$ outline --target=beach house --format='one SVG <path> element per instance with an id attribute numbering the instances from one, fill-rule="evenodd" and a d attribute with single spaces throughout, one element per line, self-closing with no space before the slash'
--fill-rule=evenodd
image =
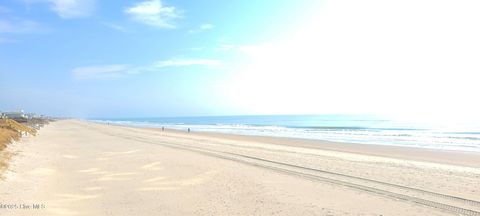
<path id="1" fill-rule="evenodd" d="M 3 112 L 2 115 L 7 118 L 12 119 L 18 122 L 27 122 L 28 118 L 28 117 L 24 112 L 23 110 L 19 110 L 21 111 L 7 112 Z"/>

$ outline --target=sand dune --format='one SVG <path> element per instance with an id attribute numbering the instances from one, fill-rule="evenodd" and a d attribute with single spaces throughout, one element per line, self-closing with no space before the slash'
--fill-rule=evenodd
<path id="1" fill-rule="evenodd" d="M 105 125 L 73 120 L 65 120 L 52 123 L 41 130 L 38 137 L 29 137 L 8 147 L 6 151 L 18 154 L 10 160 L 9 169 L 3 174 L 5 178 L 0 183 L 0 204 L 32 206 L 38 204 L 39 209 L 16 209 L 0 208 L 0 215 L 451 215 L 457 213 L 474 216 L 480 209 L 480 189 L 480 170 L 477 155 L 462 153 L 432 152 L 428 150 L 400 149 L 381 147 L 358 147 L 341 144 L 295 140 L 200 133 L 187 133 Z"/>

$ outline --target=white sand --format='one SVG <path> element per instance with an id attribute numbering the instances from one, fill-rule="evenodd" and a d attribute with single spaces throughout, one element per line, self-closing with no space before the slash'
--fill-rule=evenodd
<path id="1" fill-rule="evenodd" d="M 40 135 L 9 146 L 6 151 L 18 153 L 10 161 L 10 166 L 0 183 L 0 204 L 44 204 L 45 208 L 37 210 L 10 209 L 0 208 L 0 215 L 294 215 L 451 215 L 448 212 L 386 197 L 373 193 L 334 184 L 311 180 L 237 162 L 214 157 L 186 150 L 172 148 L 155 144 L 164 143 L 171 145 L 199 147 L 253 156 L 357 176 L 405 185 L 466 198 L 480 200 L 480 169 L 476 166 L 458 165 L 468 163 L 438 163 L 434 155 L 413 161 L 407 157 L 389 157 L 388 151 L 370 150 L 379 154 L 363 154 L 335 150 L 309 147 L 307 143 L 275 139 L 247 138 L 236 136 L 177 132 L 103 125 L 72 120 L 54 122 L 40 131 Z M 469 160 L 476 157 L 467 156 L 457 160 Z M 420 150 L 419 155 L 430 155 Z"/>

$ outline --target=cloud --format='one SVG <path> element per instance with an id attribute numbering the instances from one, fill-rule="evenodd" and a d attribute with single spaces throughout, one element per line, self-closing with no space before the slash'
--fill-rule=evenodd
<path id="1" fill-rule="evenodd" d="M 210 66 L 219 65 L 220 61 L 219 60 L 211 59 L 172 59 L 174 60 L 159 61 L 154 64 L 153 67 L 157 68 L 170 67 L 189 66 L 197 65 L 206 66 Z"/>
<path id="2" fill-rule="evenodd" d="M 171 67 L 201 66 L 213 66 L 221 64 L 219 60 L 211 59 L 174 59 L 170 60 L 158 61 L 148 65 L 132 66 L 124 64 L 98 65 L 74 68 L 71 72 L 74 79 L 79 80 L 108 80 L 125 77 L 129 75 L 136 74 L 144 72 L 155 72 L 162 68 Z"/>
<path id="3" fill-rule="evenodd" d="M 17 34 L 34 33 L 43 32 L 47 29 L 43 29 L 45 28 L 36 22 L 29 20 L 17 18 L 0 18 L 0 44 L 16 42 L 18 40 L 14 39 L 11 39 L 12 34 Z"/>
<path id="4" fill-rule="evenodd" d="M 23 33 L 34 32 L 40 30 L 40 25 L 37 23 L 33 21 L 20 19 L 7 19 L 3 20 L 0 20 L 0 33 Z"/>
<path id="5" fill-rule="evenodd" d="M 86 17 L 90 15 L 94 11 L 95 5 L 95 0 L 49 0 L 52 4 L 52 10 L 56 12 L 60 17 L 65 18 L 73 18 Z"/>
<path id="6" fill-rule="evenodd" d="M 187 32 L 191 33 L 195 33 L 205 31 L 213 28 L 215 27 L 211 24 L 201 24 L 198 28 L 192 29 Z"/>
<path id="7" fill-rule="evenodd" d="M 139 3 L 125 10 L 125 13 L 131 16 L 131 18 L 141 23 L 159 28 L 170 29 L 176 28 L 175 23 L 174 25 L 173 20 L 181 17 L 178 11 L 174 6 L 168 7 L 164 6 L 160 0 L 148 0 Z"/>
<path id="8" fill-rule="evenodd" d="M 78 18 L 88 17 L 94 12 L 96 4 L 96 0 L 23 0 L 27 3 L 47 3 L 50 5 L 50 9 L 56 13 L 60 17 L 65 19 Z"/>
<path id="9" fill-rule="evenodd" d="M 131 73 L 130 68 L 131 70 L 130 66 L 126 65 L 118 64 L 113 64 L 111 65 L 101 65 L 82 67 L 75 68 L 72 70 L 72 74 L 75 79 L 80 80 L 93 80 L 91 79 L 100 80 L 105 80 L 118 78 L 126 76 L 126 75 Z"/>

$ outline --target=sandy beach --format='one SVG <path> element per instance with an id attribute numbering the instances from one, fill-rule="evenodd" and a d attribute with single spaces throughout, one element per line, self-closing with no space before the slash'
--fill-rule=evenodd
<path id="1" fill-rule="evenodd" d="M 25 138 L 8 146 L 2 154 L 14 155 L 7 160 L 8 168 L 1 173 L 0 188 L 0 215 L 331 215 L 480 215 L 480 154 L 370 145 L 359 145 L 319 141 L 190 132 L 108 125 L 76 120 L 63 120 L 51 123 L 40 130 L 38 136 Z"/>

